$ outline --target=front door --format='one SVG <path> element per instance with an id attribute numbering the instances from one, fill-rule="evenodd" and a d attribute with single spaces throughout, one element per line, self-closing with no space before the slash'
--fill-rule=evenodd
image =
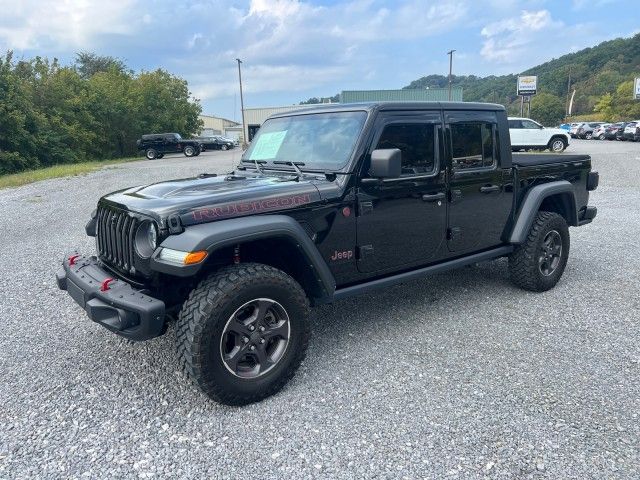
<path id="1" fill-rule="evenodd" d="M 502 243 L 502 235 L 512 207 L 511 170 L 501 168 L 497 120 L 494 112 L 446 112 L 449 159 L 451 167 L 448 241 L 448 249 L 453 252 L 462 252 L 478 251 L 497 246 Z"/>
<path id="2" fill-rule="evenodd" d="M 367 163 L 361 173 L 362 182 L 358 190 L 357 242 L 358 248 L 358 270 L 362 272 L 380 272 L 397 270 L 415 265 L 428 263 L 445 243 L 446 227 L 446 177 L 441 165 L 441 113 L 434 111 L 421 112 L 383 113 L 377 122 L 376 135 L 369 150 L 399 148 L 402 153 L 402 175 L 398 178 L 378 181 L 366 178 Z"/>

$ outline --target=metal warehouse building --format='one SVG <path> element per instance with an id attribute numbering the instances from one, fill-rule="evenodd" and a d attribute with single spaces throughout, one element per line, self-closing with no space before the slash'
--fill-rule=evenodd
<path id="1" fill-rule="evenodd" d="M 447 101 L 449 97 L 449 90 L 446 88 L 429 88 L 425 89 L 376 90 L 356 90 L 342 91 L 340 95 L 340 103 L 374 102 L 379 101 L 409 102 L 422 101 Z M 257 131 L 265 120 L 271 115 L 320 106 L 326 104 L 308 104 L 304 105 L 295 105 L 275 107 L 249 108 L 245 108 L 244 113 L 246 127 L 245 138 L 251 141 Z M 451 91 L 451 101 L 463 101 L 463 91 L 462 87 L 454 87 Z"/>
<path id="2" fill-rule="evenodd" d="M 221 135 L 228 136 L 229 138 L 238 139 L 242 129 L 240 123 L 220 117 L 208 115 L 199 115 L 199 119 L 202 120 L 204 125 L 200 134 L 204 136 Z"/>

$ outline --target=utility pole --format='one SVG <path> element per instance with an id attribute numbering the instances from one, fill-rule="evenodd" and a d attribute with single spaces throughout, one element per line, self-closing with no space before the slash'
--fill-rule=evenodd
<path id="1" fill-rule="evenodd" d="M 241 111 L 242 115 L 242 124 L 243 140 L 243 144 L 242 146 L 244 150 L 247 145 L 247 133 L 245 131 L 245 120 L 243 100 L 242 78 L 241 75 L 241 67 L 242 61 L 238 58 L 236 58 L 238 65 L 239 84 L 240 88 Z"/>
<path id="2" fill-rule="evenodd" d="M 568 83 L 567 90 L 566 115 L 565 119 L 571 115 L 571 104 L 570 106 L 571 101 L 570 97 L 571 79 L 571 64 L 569 67 Z"/>
<path id="3" fill-rule="evenodd" d="M 453 54 L 456 50 L 453 50 L 453 49 L 446 53 L 449 55 L 450 59 L 450 64 L 448 82 L 448 100 L 451 101 L 452 99 L 452 64 Z"/>

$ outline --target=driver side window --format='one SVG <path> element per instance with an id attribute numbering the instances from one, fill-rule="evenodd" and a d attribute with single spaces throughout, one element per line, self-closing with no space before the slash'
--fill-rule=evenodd
<path id="1" fill-rule="evenodd" d="M 435 125 L 427 123 L 405 123 L 401 124 L 390 124 L 385 127 L 375 148 L 378 149 L 390 149 L 397 148 L 401 150 L 402 154 L 402 176 L 419 175 L 429 174 L 433 172 L 435 167 Z"/>

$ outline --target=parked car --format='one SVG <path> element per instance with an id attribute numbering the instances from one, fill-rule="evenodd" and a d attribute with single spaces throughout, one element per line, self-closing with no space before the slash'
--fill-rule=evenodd
<path id="1" fill-rule="evenodd" d="M 207 137 L 198 137 L 196 138 L 203 148 L 203 150 L 213 150 L 211 149 L 227 150 L 235 147 L 234 141 L 225 137 L 219 136 L 211 136 Z"/>
<path id="2" fill-rule="evenodd" d="M 543 150 L 548 149 L 555 152 L 561 152 L 565 150 L 569 144 L 570 137 L 566 131 L 558 128 L 546 128 L 531 119 L 515 117 L 509 117 L 508 122 L 512 148 L 513 151 L 524 150 Z"/>
<path id="3" fill-rule="evenodd" d="M 580 122 L 576 123 L 571 123 L 571 126 L 569 132 L 571 138 L 577 138 L 577 132 L 578 128 L 583 124 Z"/>
<path id="4" fill-rule="evenodd" d="M 571 124 L 565 123 L 562 124 L 557 127 L 558 128 L 564 130 L 567 132 L 569 132 L 571 128 Z"/>
<path id="5" fill-rule="evenodd" d="M 144 134 L 136 143 L 139 150 L 144 150 L 146 158 L 150 160 L 162 158 L 166 153 L 183 153 L 186 157 L 198 156 L 201 152 L 201 147 L 198 141 L 194 140 L 183 139 L 178 133 L 163 133 L 159 134 Z"/>
<path id="6" fill-rule="evenodd" d="M 603 123 L 605 124 L 600 125 L 593 130 L 592 139 L 603 140 L 605 139 L 605 134 L 606 128 L 610 126 L 612 124 L 608 123 Z"/>
<path id="7" fill-rule="evenodd" d="M 609 125 L 606 129 L 604 133 L 604 138 L 608 140 L 619 140 L 623 133 L 624 133 L 624 129 L 626 125 L 626 122 L 618 122 Z"/>
<path id="8" fill-rule="evenodd" d="M 511 281 L 522 289 L 539 292 L 553 288 L 562 276 L 569 257 L 570 227 L 582 227 L 596 218 L 597 208 L 589 204 L 589 193 L 597 188 L 599 177 L 588 155 L 511 155 L 506 110 L 500 105 L 456 102 L 410 102 L 327 106 L 275 115 L 266 120 L 233 172 L 223 175 L 207 175 L 120 190 L 102 197 L 85 228 L 87 235 L 95 237 L 96 255 L 73 252 L 64 257 L 56 281 L 93 321 L 130 340 L 147 340 L 164 334 L 173 318 L 178 364 L 210 398 L 229 405 L 245 405 L 276 393 L 288 382 L 304 358 L 310 337 L 309 308 L 478 262 L 507 257 Z M 393 344 L 374 345 L 380 355 L 394 355 Z M 541 309 L 553 310 L 552 298 L 540 296 Z M 587 252 L 573 262 L 590 265 Z M 517 294 L 511 289 L 507 293 L 517 302 Z"/>
<path id="9" fill-rule="evenodd" d="M 588 123 L 583 123 L 579 126 L 576 134 L 578 138 L 585 139 L 589 139 L 593 138 L 593 133 L 595 129 L 605 122 L 586 122 Z"/>
<path id="10" fill-rule="evenodd" d="M 623 140 L 636 141 L 640 140 L 640 120 L 636 120 L 627 124 L 625 127 L 623 136 Z"/>

